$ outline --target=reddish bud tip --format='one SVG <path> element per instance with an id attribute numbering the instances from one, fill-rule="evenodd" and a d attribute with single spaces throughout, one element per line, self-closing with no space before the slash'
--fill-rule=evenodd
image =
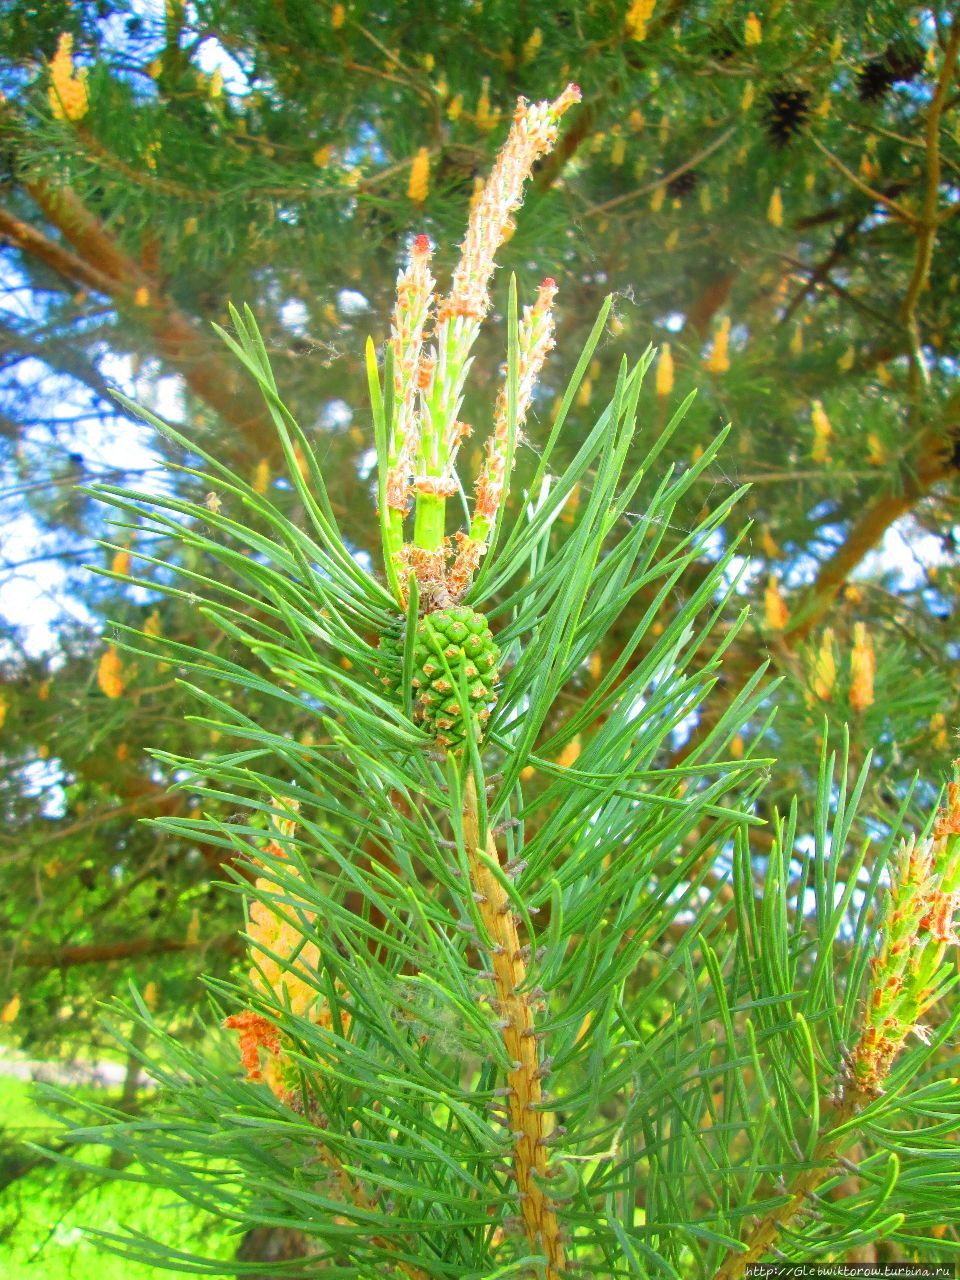
<path id="1" fill-rule="evenodd" d="M 552 277 L 547 276 L 542 282 L 541 289 L 548 289 L 555 290 L 558 288 L 556 280 Z"/>
<path id="2" fill-rule="evenodd" d="M 420 234 L 414 239 L 413 250 L 414 253 L 420 255 L 426 254 L 431 251 L 431 247 L 429 237 L 425 234 Z"/>
<path id="3" fill-rule="evenodd" d="M 580 88 L 575 82 L 570 85 L 570 92 L 577 102 L 582 101 L 582 92 Z"/>

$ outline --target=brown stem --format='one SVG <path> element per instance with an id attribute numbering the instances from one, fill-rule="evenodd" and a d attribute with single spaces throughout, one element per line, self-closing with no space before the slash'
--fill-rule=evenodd
<path id="1" fill-rule="evenodd" d="M 863 215 L 860 202 L 855 198 L 850 200 L 831 204 L 814 213 L 797 218 L 793 225 L 800 231 L 827 225 L 856 216 L 861 220 Z M 910 190 L 911 184 L 903 179 L 886 183 L 880 193 L 886 199 L 893 199 Z"/>
<path id="2" fill-rule="evenodd" d="M 897 520 L 912 510 L 918 501 L 938 482 L 948 477 L 953 469 L 951 459 L 942 437 L 930 431 L 923 433 L 918 443 L 918 460 L 914 474 L 906 479 L 899 494 L 882 493 L 868 506 L 854 523 L 843 543 L 829 560 L 821 567 L 798 621 L 789 627 L 784 638 L 789 647 L 805 637 L 827 611 L 853 571 L 868 553 L 879 543 L 887 529 Z M 951 420 L 959 404 L 946 416 Z"/>
<path id="3" fill-rule="evenodd" d="M 17 217 L 6 209 L 0 208 L 0 240 L 5 240 L 25 253 L 42 261 L 72 285 L 79 284 L 109 296 L 115 287 L 115 280 L 105 272 L 91 265 L 62 245 L 52 240 L 30 224 Z"/>
<path id="4" fill-rule="evenodd" d="M 882 205 L 901 222 L 910 227 L 917 226 L 915 217 L 909 209 L 896 200 L 873 188 L 850 169 L 836 156 L 814 135 L 810 135 L 811 142 L 839 172 L 856 188 L 874 202 Z"/>
<path id="5" fill-rule="evenodd" d="M 72 966 L 91 963 L 107 963 L 139 956 L 183 951 L 216 949 L 238 954 L 244 950 L 244 941 L 238 934 L 228 934 L 195 942 L 176 938 L 160 939 L 146 938 L 68 946 L 55 950 L 19 951 L 13 959 L 18 966 L 65 969 Z"/>
<path id="6" fill-rule="evenodd" d="M 151 282 L 139 264 L 122 249 L 103 223 L 87 207 L 70 187 L 54 187 L 38 180 L 24 184 L 25 189 L 50 222 L 56 227 L 85 263 L 91 265 L 98 273 L 114 282 L 114 294 L 120 285 L 132 290 Z"/>
<path id="7" fill-rule="evenodd" d="M 763 1216 L 745 1243 L 745 1251 L 737 1253 L 730 1253 L 715 1274 L 714 1280 L 740 1280 L 748 1266 L 763 1260 L 782 1232 L 802 1211 L 817 1188 L 833 1171 L 841 1148 L 852 1132 L 844 1127 L 865 1101 L 855 1088 L 850 1088 L 828 1117 L 812 1155 L 810 1167 L 798 1174 L 788 1189 L 788 1200 Z"/>
<path id="8" fill-rule="evenodd" d="M 508 1072 L 510 1127 L 517 1136 L 513 1154 L 513 1167 L 524 1224 L 530 1245 L 547 1257 L 546 1280 L 558 1280 L 566 1261 L 556 1213 L 542 1186 L 547 1174 L 547 1154 L 544 1141 L 553 1126 L 552 1115 L 540 1109 L 543 1100 L 539 1053 L 532 1010 L 533 998 L 523 990 L 528 975 L 518 933 L 517 919 L 503 886 L 484 862 L 484 855 L 499 862 L 495 840 L 488 831 L 484 849 L 481 844 L 476 786 L 472 773 L 467 778 L 464 800 L 463 827 L 473 892 L 477 895 L 481 918 L 493 945 L 490 960 L 496 989 L 499 1017 L 506 1023 L 502 1033 L 508 1057 L 514 1065 Z"/>
<path id="9" fill-rule="evenodd" d="M 42 232 L 7 211 L 0 209 L 0 235 L 26 253 L 41 259 L 68 280 L 108 296 L 125 312 L 140 319 L 153 336 L 159 356 L 180 372 L 190 391 L 237 429 L 241 441 L 232 452 L 237 461 L 248 461 L 250 444 L 256 456 L 277 457 L 279 446 L 269 416 L 241 381 L 236 368 L 225 363 L 213 342 L 172 302 L 154 277 L 119 245 L 110 232 L 69 188 L 53 188 L 41 182 L 27 183 L 26 190 L 71 248 L 52 240 Z"/>
<path id="10" fill-rule="evenodd" d="M 374 1207 L 361 1183 L 353 1178 L 347 1171 L 337 1156 L 331 1149 L 321 1142 L 318 1149 L 321 1161 L 334 1177 L 342 1199 L 367 1213 L 374 1213 Z M 427 1273 L 415 1266 L 397 1257 L 396 1265 L 411 1280 L 429 1280 Z M 391 1253 L 396 1252 L 396 1245 L 386 1238 L 378 1235 L 371 1235 L 368 1241 L 378 1248 Z"/>
<path id="11" fill-rule="evenodd" d="M 808 273 L 808 277 L 784 311 L 777 324 L 781 328 L 789 322 L 804 303 L 809 295 L 814 292 L 819 284 L 827 282 L 833 267 L 847 256 L 861 224 L 863 220 L 862 214 L 858 213 L 845 223 L 825 258 L 814 267 L 803 267 Z"/>
<path id="12" fill-rule="evenodd" d="M 666 186 L 676 178 L 695 168 L 717 150 L 724 146 L 737 132 L 737 124 L 729 126 L 708 144 L 661 177 L 656 178 L 635 189 L 589 207 L 583 216 L 594 216 L 608 213 L 624 204 L 652 193 L 662 186 Z"/>
<path id="13" fill-rule="evenodd" d="M 687 310 L 685 327 L 690 329 L 694 335 L 702 336 L 707 333 L 716 314 L 727 303 L 739 272 L 732 270 L 727 270 L 707 282 Z"/>

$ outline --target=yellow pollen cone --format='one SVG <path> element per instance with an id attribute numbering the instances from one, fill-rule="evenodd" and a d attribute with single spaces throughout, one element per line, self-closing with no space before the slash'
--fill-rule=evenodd
<path id="1" fill-rule="evenodd" d="M 782 595 L 779 580 L 771 574 L 764 595 L 764 601 L 765 621 L 768 628 L 774 631 L 783 631 L 787 626 L 789 619 L 789 612 L 785 601 Z"/>
<path id="2" fill-rule="evenodd" d="M 414 158 L 411 168 L 407 192 L 408 198 L 414 203 L 423 204 L 428 196 L 429 190 L 430 160 L 429 152 L 426 147 L 421 147 Z"/>

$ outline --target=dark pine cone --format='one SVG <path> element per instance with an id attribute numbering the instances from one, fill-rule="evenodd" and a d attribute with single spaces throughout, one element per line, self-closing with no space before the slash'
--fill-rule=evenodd
<path id="1" fill-rule="evenodd" d="M 863 102 L 875 102 L 881 100 L 891 88 L 896 79 L 883 56 L 870 58 L 860 69 L 857 74 L 857 90 L 859 99 Z"/>
<path id="2" fill-rule="evenodd" d="M 883 56 L 896 82 L 912 81 L 922 73 L 924 62 L 924 51 L 919 42 L 908 38 L 899 38 L 888 45 Z"/>
<path id="3" fill-rule="evenodd" d="M 917 41 L 907 38 L 900 38 L 890 42 L 882 54 L 869 59 L 860 70 L 857 77 L 858 97 L 865 102 L 873 102 L 881 100 L 896 82 L 912 81 L 922 72 L 924 59 L 923 47 Z"/>
<path id="4" fill-rule="evenodd" d="M 764 116 L 764 128 L 771 143 L 778 148 L 784 148 L 798 135 L 808 121 L 810 113 L 810 92 L 805 89 L 792 87 L 773 90 L 767 95 Z"/>
<path id="5" fill-rule="evenodd" d="M 697 186 L 700 179 L 699 173 L 693 169 L 689 169 L 678 174 L 667 183 L 666 192 L 671 199 L 682 199 L 693 192 Z"/>

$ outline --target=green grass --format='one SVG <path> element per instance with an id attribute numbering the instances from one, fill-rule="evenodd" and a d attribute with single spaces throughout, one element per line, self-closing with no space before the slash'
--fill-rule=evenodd
<path id="1" fill-rule="evenodd" d="M 90 1233 L 99 1230 L 119 1232 L 129 1229 L 140 1231 L 172 1245 L 227 1259 L 234 1255 L 239 1239 L 228 1233 L 223 1223 L 175 1200 L 166 1193 L 123 1182 L 99 1180 L 61 1166 L 46 1166 L 35 1170 L 10 1185 L 0 1196 L 0 1277 L 9 1280 L 94 1280 L 143 1280 L 173 1274 L 154 1267 L 132 1262 L 102 1251 Z M 0 1131 L 6 1144 L 23 1140 L 42 1141 L 52 1132 L 49 1118 L 36 1106 L 34 1086 L 18 1080 L 0 1077 Z"/>

